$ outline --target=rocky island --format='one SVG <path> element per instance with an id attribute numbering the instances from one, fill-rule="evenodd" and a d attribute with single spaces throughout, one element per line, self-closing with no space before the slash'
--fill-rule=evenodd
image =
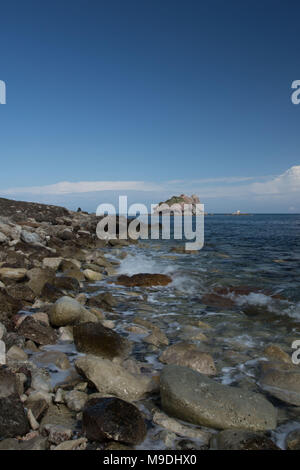
<path id="1" fill-rule="evenodd" d="M 170 212 L 171 210 L 174 211 L 174 215 L 183 213 L 185 205 L 190 205 L 187 215 L 196 215 L 196 205 L 200 203 L 200 198 L 196 195 L 188 196 L 184 194 L 179 195 L 181 196 L 173 196 L 167 200 L 158 204 L 154 209 L 154 214 L 161 214 Z M 186 211 L 187 214 L 187 208 Z"/>

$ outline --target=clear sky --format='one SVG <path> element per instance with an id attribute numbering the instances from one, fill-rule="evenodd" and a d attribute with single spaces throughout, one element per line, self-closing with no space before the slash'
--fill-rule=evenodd
<path id="1" fill-rule="evenodd" d="M 132 202 L 156 202 L 178 192 L 197 193 L 209 211 L 242 210 L 264 212 L 300 212 L 300 107 L 291 103 L 291 82 L 300 78 L 300 1 L 264 0 L 109 0 L 11 1 L 1 3 L 0 54 L 0 79 L 7 83 L 7 105 L 0 105 L 0 195 L 22 199 L 52 202 L 94 210 L 98 203 L 115 198 L 118 193 L 130 195 Z"/>

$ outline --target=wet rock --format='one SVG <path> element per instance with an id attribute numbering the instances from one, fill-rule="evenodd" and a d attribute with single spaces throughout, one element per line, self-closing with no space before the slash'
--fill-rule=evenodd
<path id="1" fill-rule="evenodd" d="M 41 391 L 47 393 L 52 391 L 51 378 L 49 372 L 45 369 L 36 369 L 32 371 L 32 374 L 31 387 L 37 391 Z"/>
<path id="2" fill-rule="evenodd" d="M 110 329 L 105 327 L 100 323 L 95 324 L 93 323 L 84 323 L 79 325 L 74 326 L 73 330 L 74 340 L 76 347 L 79 352 L 82 352 L 101 356 L 105 358 L 112 359 L 115 357 L 127 357 L 131 349 L 131 344 L 129 341 Z"/>
<path id="3" fill-rule="evenodd" d="M 59 268 L 62 262 L 63 258 L 59 257 L 53 257 L 51 258 L 47 257 L 49 258 L 44 258 L 43 261 L 42 266 L 43 264 L 43 268 L 47 269 L 51 269 L 55 271 L 57 271 Z"/>
<path id="4" fill-rule="evenodd" d="M 20 445 L 18 439 L 8 438 L 6 439 L 2 439 L 4 440 L 0 441 L 0 451 L 3 450 L 9 451 L 20 450 Z"/>
<path id="5" fill-rule="evenodd" d="M 5 341 L 0 340 L 0 366 L 6 364 L 6 346 L 4 342 Z"/>
<path id="6" fill-rule="evenodd" d="M 60 444 L 53 449 L 53 450 L 57 451 L 62 450 L 66 451 L 67 450 L 85 450 L 87 446 L 87 439 L 85 438 L 80 438 L 78 439 L 71 440 L 69 441 L 65 441 Z"/>
<path id="7" fill-rule="evenodd" d="M 72 366 L 71 365 L 68 358 L 66 354 L 60 351 L 47 351 L 35 355 L 33 358 L 34 362 L 38 364 L 47 365 L 53 364 L 62 370 L 66 370 L 70 368 Z"/>
<path id="8" fill-rule="evenodd" d="M 100 281 L 103 277 L 101 273 L 94 271 L 90 269 L 85 269 L 83 272 L 84 275 L 87 280 L 90 281 L 94 282 L 95 281 Z"/>
<path id="9" fill-rule="evenodd" d="M 8 243 L 9 239 L 4 233 L 0 232 L 0 244 L 7 243 Z"/>
<path id="10" fill-rule="evenodd" d="M 193 439 L 201 440 L 203 444 L 208 444 L 211 437 L 211 433 L 200 429 L 185 425 L 181 423 L 173 418 L 171 418 L 164 413 L 160 411 L 155 411 L 153 418 L 153 422 L 158 425 L 180 436 L 187 437 Z"/>
<path id="11" fill-rule="evenodd" d="M 241 430 L 235 430 L 229 429 L 220 432 L 212 438 L 210 448 L 214 450 L 280 450 L 270 438 L 261 433 L 257 433 Z"/>
<path id="12" fill-rule="evenodd" d="M 163 410 L 168 414 L 177 418 L 196 424 L 219 429 L 241 428 L 256 431 L 274 429 L 276 425 L 277 412 L 273 405 L 265 399 L 262 395 L 244 390 L 231 386 L 223 385 L 191 369 L 175 365 L 169 365 L 164 368 L 162 372 L 160 381 L 162 405 Z"/>
<path id="13" fill-rule="evenodd" d="M 21 436 L 28 433 L 30 429 L 28 420 L 26 415 L 24 409 L 23 405 L 16 393 L 15 395 L 6 396 L 0 398 L 0 440 L 3 439 L 12 437 Z"/>
<path id="14" fill-rule="evenodd" d="M 59 331 L 59 341 L 64 341 L 73 342 L 74 338 L 73 337 L 73 330 L 72 326 L 67 326 L 65 327 L 60 327 L 58 331 Z"/>
<path id="15" fill-rule="evenodd" d="M 82 305 L 74 299 L 70 297 L 64 296 L 57 300 L 53 306 L 49 315 L 50 319 L 50 323 L 54 326 L 58 327 L 61 326 L 71 325 L 75 323 L 79 320 L 82 310 Z"/>
<path id="16" fill-rule="evenodd" d="M 79 373 L 95 386 L 100 393 L 105 394 L 113 395 L 122 399 L 130 401 L 136 401 L 142 398 L 154 389 L 154 385 L 150 377 L 142 375 L 137 376 L 130 373 L 120 365 L 108 360 L 93 356 L 85 356 L 76 360 L 75 365 Z"/>
<path id="17" fill-rule="evenodd" d="M 5 336 L 7 331 L 5 325 L 1 323 L 0 324 L 0 340 Z"/>
<path id="18" fill-rule="evenodd" d="M 47 302 L 51 302 L 50 303 L 54 302 L 59 299 L 62 295 L 63 294 L 62 290 L 57 287 L 53 284 L 46 282 L 42 289 L 42 290 L 40 294 L 40 298 Z"/>
<path id="19" fill-rule="evenodd" d="M 83 411 L 82 423 L 83 430 L 86 434 L 88 439 L 95 441 L 100 441 L 111 440 L 123 442 L 129 444 L 140 444 L 145 438 L 147 430 L 145 422 L 141 413 L 134 405 L 118 398 L 109 398 L 91 399 Z"/>
<path id="20" fill-rule="evenodd" d="M 300 450 L 300 429 L 297 429 L 292 431 L 287 435 L 285 442 L 287 450 Z"/>
<path id="21" fill-rule="evenodd" d="M 49 269 L 33 268 L 27 272 L 27 277 L 28 275 L 29 280 L 27 284 L 30 288 L 36 295 L 36 296 L 40 296 L 41 293 L 46 283 L 53 283 L 55 276 L 55 274 L 53 270 Z"/>
<path id="22" fill-rule="evenodd" d="M 59 289 L 61 289 L 73 291 L 77 291 L 80 287 L 80 285 L 77 279 L 73 277 L 63 276 L 59 277 L 56 277 L 54 281 L 54 286 Z"/>
<path id="23" fill-rule="evenodd" d="M 36 297 L 35 293 L 34 293 L 28 285 L 24 284 L 17 283 L 6 287 L 6 292 L 11 296 L 16 299 L 24 301 L 31 303 L 33 303 Z"/>
<path id="24" fill-rule="evenodd" d="M 93 296 L 88 299 L 88 306 L 102 308 L 109 311 L 113 309 L 112 308 L 116 306 L 118 302 L 117 301 L 112 295 L 111 293 L 107 292 L 108 293 L 103 293 Z"/>
<path id="25" fill-rule="evenodd" d="M 73 240 L 74 236 L 72 230 L 66 228 L 66 229 L 63 230 L 57 233 L 57 235 L 61 240 L 65 241 L 69 241 Z"/>
<path id="26" fill-rule="evenodd" d="M 16 378 L 15 374 L 12 373 L 11 370 L 6 367 L 2 366 L 2 368 L 0 365 L 0 398 L 8 397 L 8 396 L 17 394 L 17 387 Z"/>
<path id="27" fill-rule="evenodd" d="M 70 391 L 65 393 L 64 396 L 64 400 L 67 406 L 70 410 L 78 412 L 82 410 L 84 407 L 88 399 L 88 395 L 86 393 L 76 390 L 72 390 Z"/>
<path id="28" fill-rule="evenodd" d="M 40 432 L 44 435 L 48 435 L 52 427 L 54 427 L 54 434 L 57 430 L 60 435 L 61 431 L 64 437 L 59 443 L 56 441 L 60 439 L 51 439 L 51 443 L 58 444 L 64 440 L 69 440 L 76 428 L 77 423 L 71 411 L 69 411 L 67 407 L 63 405 L 56 405 L 50 404 L 50 405 L 45 415 L 42 419 L 40 425 Z M 58 431 L 56 428 L 59 427 Z"/>
<path id="29" fill-rule="evenodd" d="M 266 347 L 264 351 L 264 355 L 265 355 L 272 360 L 285 362 L 286 363 L 290 364 L 292 363 L 291 358 L 279 345 L 273 344 L 271 344 Z"/>
<path id="30" fill-rule="evenodd" d="M 55 344 L 57 340 L 57 336 L 54 330 L 50 327 L 46 325 L 36 321 L 28 315 L 21 324 L 18 329 L 18 334 L 24 337 L 29 340 L 31 340 L 40 345 Z"/>
<path id="31" fill-rule="evenodd" d="M 285 402 L 293 405 L 300 406 L 300 370 L 283 370 L 270 368 L 265 371 L 260 379 L 260 384 L 261 388 L 273 396 Z"/>
<path id="32" fill-rule="evenodd" d="M 3 279 L 8 279 L 16 281 L 20 281 L 25 279 L 27 272 L 27 270 L 23 268 L 7 268 L 4 267 L 0 268 L 0 278 Z"/>
<path id="33" fill-rule="evenodd" d="M 26 402 L 26 407 L 31 410 L 32 413 L 35 419 L 38 421 L 44 416 L 48 409 L 49 405 L 45 399 L 41 398 L 36 400 Z"/>
<path id="34" fill-rule="evenodd" d="M 47 438 L 38 435 L 38 436 L 32 438 L 28 440 L 25 440 L 19 443 L 20 449 L 20 450 L 25 451 L 35 451 L 48 450 L 48 446 L 49 447 Z"/>
<path id="35" fill-rule="evenodd" d="M 122 275 L 118 277 L 116 283 L 129 287 L 142 287 L 161 286 L 165 286 L 172 282 L 172 280 L 169 276 L 162 274 L 154 274 L 142 273 L 140 274 L 136 274 L 132 276 Z"/>
<path id="36" fill-rule="evenodd" d="M 166 364 L 176 364 L 176 365 L 188 367 L 206 375 L 214 375 L 217 373 L 214 361 L 211 355 L 205 352 L 200 351 L 195 344 L 191 343 L 186 343 L 184 342 L 175 344 L 167 348 L 160 357 L 160 361 Z"/>
<path id="37" fill-rule="evenodd" d="M 11 360 L 12 361 L 25 361 L 28 359 L 28 355 L 20 348 L 18 346 L 14 345 L 8 350 L 7 355 L 7 359 Z"/>
<path id="38" fill-rule="evenodd" d="M 73 433 L 72 429 L 70 429 L 63 425 L 47 424 L 43 426 L 43 434 L 47 436 L 50 443 L 57 445 L 65 441 L 67 441 L 72 437 Z"/>
<path id="39" fill-rule="evenodd" d="M 13 329 L 14 325 L 12 319 L 13 315 L 17 313 L 22 307 L 22 303 L 18 300 L 9 295 L 5 290 L 0 288 L 0 320 L 5 327 L 9 330 Z"/>

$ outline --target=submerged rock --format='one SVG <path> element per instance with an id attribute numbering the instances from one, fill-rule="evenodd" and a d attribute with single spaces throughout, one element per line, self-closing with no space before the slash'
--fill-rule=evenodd
<path id="1" fill-rule="evenodd" d="M 145 438 L 147 430 L 145 422 L 141 413 L 134 405 L 118 398 L 110 397 L 112 398 L 106 398 L 92 399 L 88 402 L 86 407 L 83 411 L 83 416 L 82 421 L 83 429 L 89 439 L 93 441 L 102 441 L 111 440 L 123 442 L 129 444 L 140 444 Z"/>
<path id="2" fill-rule="evenodd" d="M 257 431 L 272 429 L 276 427 L 277 412 L 273 405 L 265 399 L 262 395 L 234 387 L 221 384 L 189 368 L 173 365 L 169 365 L 164 368 L 160 379 L 162 407 L 165 412 L 180 419 L 196 424 L 219 429 L 239 428 Z"/>
<path id="3" fill-rule="evenodd" d="M 160 361 L 166 364 L 176 364 L 176 365 L 188 367 L 206 375 L 215 375 L 217 371 L 215 366 L 214 361 L 211 355 L 205 352 L 200 351 L 195 344 L 183 342 L 175 344 L 167 348 L 160 357 Z"/>
<path id="4" fill-rule="evenodd" d="M 74 340 L 77 350 L 80 352 L 97 355 L 101 356 L 105 358 L 112 359 L 115 357 L 127 357 L 131 350 L 131 344 L 128 340 L 112 330 L 104 326 L 100 323 L 96 323 L 87 322 L 89 323 L 84 323 L 74 326 L 73 330 Z"/>
<path id="5" fill-rule="evenodd" d="M 122 275 L 118 277 L 116 283 L 129 287 L 142 287 L 161 286 L 165 286 L 172 282 L 172 278 L 164 274 L 156 274 L 143 273 L 139 274 L 136 274 L 132 276 Z"/>
<path id="6" fill-rule="evenodd" d="M 275 368 L 270 368 L 265 371 L 260 379 L 260 387 L 271 395 L 285 402 L 293 405 L 300 406 L 300 370 L 283 370 Z"/>
<path id="7" fill-rule="evenodd" d="M 261 433 L 256 433 L 243 430 L 235 430 L 229 429 L 220 432 L 212 438 L 210 446 L 211 450 L 280 450 L 276 445 L 270 438 L 265 435 Z"/>

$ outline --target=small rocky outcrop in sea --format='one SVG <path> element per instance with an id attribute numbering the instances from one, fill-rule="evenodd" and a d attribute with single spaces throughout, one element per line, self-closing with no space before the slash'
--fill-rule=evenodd
<path id="1" fill-rule="evenodd" d="M 122 285 L 129 287 L 143 287 L 160 286 L 164 286 L 172 282 L 171 277 L 163 274 L 139 273 L 141 274 L 137 274 L 130 276 L 124 275 L 120 275 L 117 279 L 116 283 Z"/>
<path id="2" fill-rule="evenodd" d="M 167 213 L 174 210 L 174 214 L 182 214 L 184 210 L 185 215 L 196 215 L 196 204 L 200 204 L 200 198 L 196 195 L 188 196 L 184 194 L 179 195 L 181 196 L 173 196 L 167 200 L 163 202 L 161 202 L 155 207 L 153 212 L 154 214 Z"/>

